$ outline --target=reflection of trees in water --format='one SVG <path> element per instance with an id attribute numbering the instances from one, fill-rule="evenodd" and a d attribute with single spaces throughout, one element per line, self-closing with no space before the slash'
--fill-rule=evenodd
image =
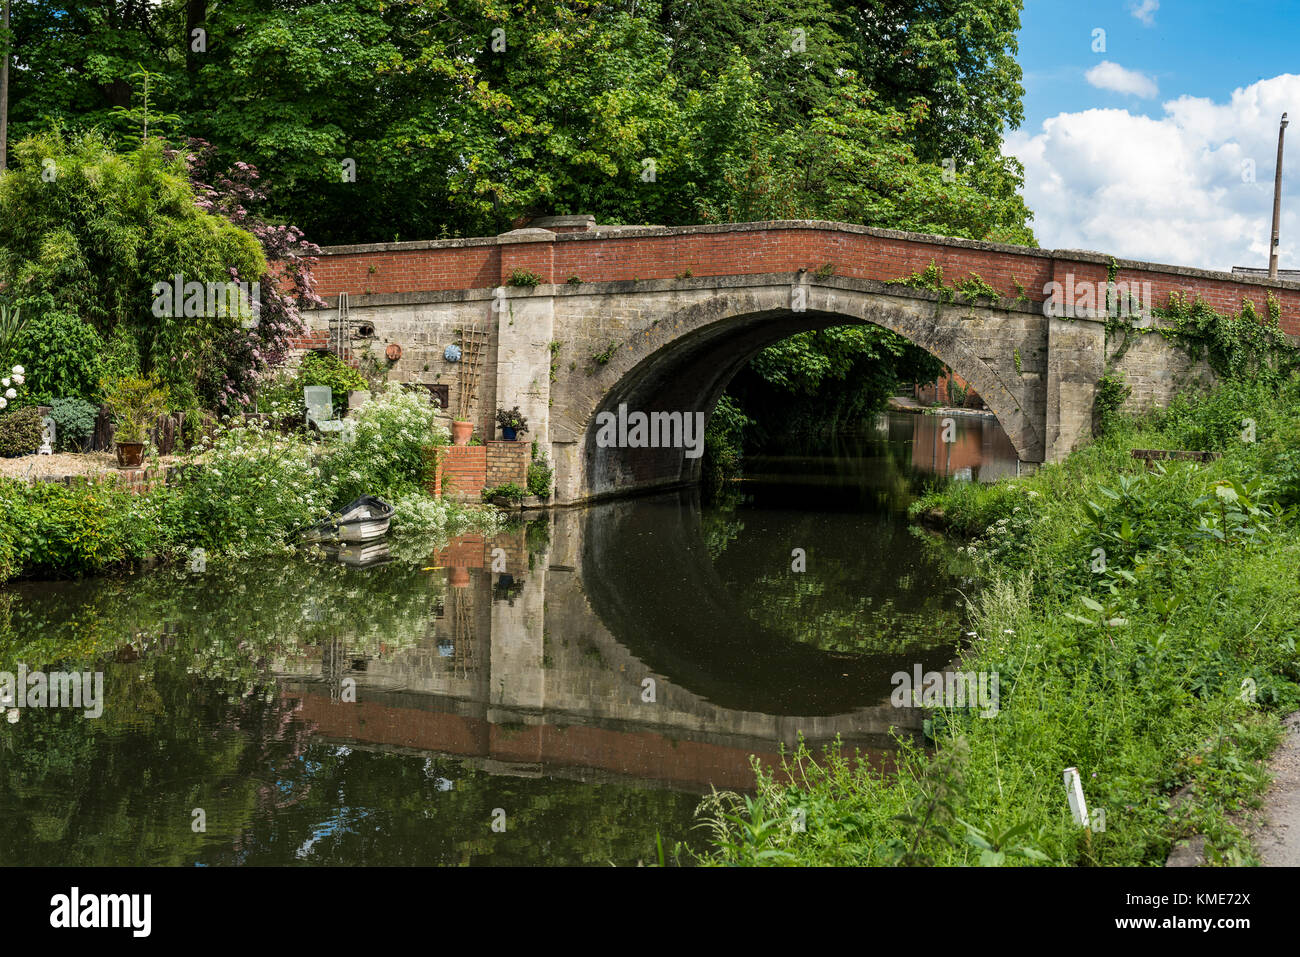
<path id="1" fill-rule="evenodd" d="M 265 561 L 242 569 L 225 568 L 198 575 L 172 569 L 124 580 L 103 579 L 59 588 L 16 592 L 6 634 L 0 634 L 0 647 L 8 649 L 5 660 L 24 661 L 33 669 L 40 662 L 58 661 L 87 648 L 100 655 L 114 652 L 120 657 L 140 657 L 147 676 L 162 650 L 172 657 L 186 657 L 195 675 L 224 681 L 232 693 L 245 694 L 272 687 L 271 669 L 316 658 L 323 643 L 343 638 L 353 654 L 375 655 L 381 644 L 390 651 L 411 647 L 422 638 L 446 586 L 442 575 L 417 564 L 394 562 L 368 568 L 354 568 L 335 562 L 293 559 L 280 562 Z M 31 647 L 29 635 L 42 635 L 39 647 Z"/>
<path id="2" fill-rule="evenodd" d="M 495 777 L 458 760 L 313 744 L 285 784 L 306 794 L 300 803 L 269 819 L 254 819 L 238 852 L 217 851 L 211 863 L 273 864 L 288 861 L 333 865 L 378 864 L 413 865 L 607 863 L 629 864 L 654 857 L 653 835 L 628 822 L 657 821 L 667 842 L 689 836 L 687 830 L 698 796 L 662 790 L 646 790 L 620 783 L 596 783 L 537 778 Z M 495 807 L 506 811 L 506 832 L 496 834 L 489 829 Z M 309 792 L 302 786 L 305 777 L 314 783 Z"/>
<path id="3" fill-rule="evenodd" d="M 141 661 L 115 662 L 104 665 L 107 704 L 100 720 L 85 720 L 80 713 L 57 709 L 24 711 L 19 722 L 0 731 L 0 846 L 5 847 L 8 864 L 58 863 L 72 865 L 139 864 L 184 865 L 200 860 L 211 843 L 237 845 L 241 831 L 257 813 L 269 813 L 292 797 L 279 787 L 285 771 L 302 753 L 310 730 L 294 720 L 292 700 L 251 696 L 232 700 L 222 689 L 194 681 L 184 660 L 163 655 L 151 675 L 144 675 Z M 191 827 L 195 807 L 205 811 L 207 832 L 197 834 Z"/>
<path id="4" fill-rule="evenodd" d="M 900 654 L 908 651 L 954 644 L 962 628 L 957 583 L 913 536 L 904 520 L 885 514 L 839 514 L 815 512 L 764 512 L 758 530 L 747 529 L 744 520 L 712 515 L 706 523 L 730 531 L 725 539 L 715 534 L 710 541 L 710 554 L 730 593 L 745 596 L 743 606 L 750 620 L 812 647 L 838 652 Z M 792 550 L 798 546 L 806 551 L 806 566 L 803 572 L 792 571 Z"/>

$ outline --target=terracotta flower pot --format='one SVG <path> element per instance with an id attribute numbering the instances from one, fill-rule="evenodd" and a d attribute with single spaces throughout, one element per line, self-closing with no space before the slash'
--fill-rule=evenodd
<path id="1" fill-rule="evenodd" d="M 144 443 L 118 442 L 116 446 L 116 452 L 119 468 L 137 468 L 142 465 L 143 457 Z"/>
<path id="2" fill-rule="evenodd" d="M 466 421 L 452 421 L 452 430 L 453 444 L 460 446 L 467 446 L 473 433 L 473 423 Z"/>

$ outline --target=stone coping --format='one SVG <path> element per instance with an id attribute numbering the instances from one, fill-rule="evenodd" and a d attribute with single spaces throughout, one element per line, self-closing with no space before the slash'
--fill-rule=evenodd
<path id="1" fill-rule="evenodd" d="M 844 276 L 814 278 L 812 272 L 751 273 L 695 277 L 684 279 L 656 278 L 541 284 L 535 287 L 505 287 L 507 299 L 665 292 L 686 289 L 719 289 L 777 285 L 789 286 L 802 276 L 807 278 L 809 288 L 823 287 L 883 294 L 945 303 L 954 307 L 994 309 L 1005 312 L 1041 312 L 1042 300 L 1019 301 L 1003 296 L 992 306 L 983 296 L 971 301 L 958 292 L 947 302 L 938 291 L 879 280 Z M 349 295 L 349 307 L 356 307 L 487 301 L 494 298 L 494 289 L 484 288 L 471 290 L 461 289 Z M 325 297 L 327 310 L 337 309 L 337 296 Z M 1075 317 L 1084 321 L 1093 317 Z"/>
<path id="2" fill-rule="evenodd" d="M 557 233 L 534 227 L 511 231 L 500 236 L 331 246 L 321 248 L 321 256 L 500 246 L 524 242 L 581 242 L 606 239 L 667 237 L 788 230 L 806 230 L 868 236 L 883 239 L 1010 254 L 1024 257 L 1086 262 L 1109 266 L 1111 255 L 1091 250 L 1047 249 L 826 221 L 775 221 L 670 227 L 654 226 L 593 226 L 589 230 Z M 1300 281 L 1267 278 L 1199 268 L 1116 258 L 1114 262 L 1121 269 L 1155 272 L 1272 288 L 1300 290 Z"/>

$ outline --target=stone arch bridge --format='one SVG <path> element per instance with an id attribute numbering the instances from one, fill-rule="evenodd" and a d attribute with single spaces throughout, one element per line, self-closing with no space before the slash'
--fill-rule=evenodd
<path id="1" fill-rule="evenodd" d="M 483 438 L 495 438 L 495 408 L 519 406 L 530 424 L 526 437 L 548 451 L 556 469 L 555 501 L 572 503 L 635 490 L 688 483 L 698 478 L 700 463 L 682 448 L 608 448 L 597 442 L 598 416 L 624 405 L 631 411 L 709 413 L 732 377 L 757 351 L 796 332 L 854 323 L 876 323 L 926 349 L 971 383 L 997 417 L 1025 464 L 1059 460 L 1090 435 L 1095 387 L 1109 363 L 1124 369 L 1138 407 L 1165 403 L 1178 389 L 1209 380 L 1210 372 L 1158 335 L 1137 335 L 1123 348 L 1107 339 L 1104 304 L 1111 257 L 1091 252 L 1027 248 L 825 222 L 793 221 L 668 228 L 597 226 L 590 217 L 556 217 L 494 237 L 324 248 L 314 276 L 328 307 L 308 314 L 313 332 L 296 346 L 337 344 L 340 331 L 354 355 L 368 349 L 381 361 L 389 344 L 401 346 L 400 358 L 387 364 L 390 379 L 447 387 L 451 409 L 457 404 L 458 367 L 443 356 L 466 326 L 478 326 L 489 337 L 471 417 Z M 1284 331 L 1300 334 L 1300 283 L 1118 259 L 1113 291 L 1136 310 L 1164 304 L 1171 293 L 1202 297 L 1220 313 L 1234 313 L 1250 298 L 1262 315 L 1268 296 L 1277 298 Z M 955 296 L 898 283 L 934 262 L 951 285 L 978 276 L 1000 298 Z M 338 325 L 339 294 L 347 293 L 348 322 Z"/>

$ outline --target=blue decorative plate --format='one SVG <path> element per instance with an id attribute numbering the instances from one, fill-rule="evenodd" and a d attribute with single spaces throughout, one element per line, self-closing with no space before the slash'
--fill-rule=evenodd
<path id="1" fill-rule="evenodd" d="M 462 354 L 459 346 L 453 344 L 447 346 L 444 352 L 444 357 L 447 362 L 459 362 Z"/>

